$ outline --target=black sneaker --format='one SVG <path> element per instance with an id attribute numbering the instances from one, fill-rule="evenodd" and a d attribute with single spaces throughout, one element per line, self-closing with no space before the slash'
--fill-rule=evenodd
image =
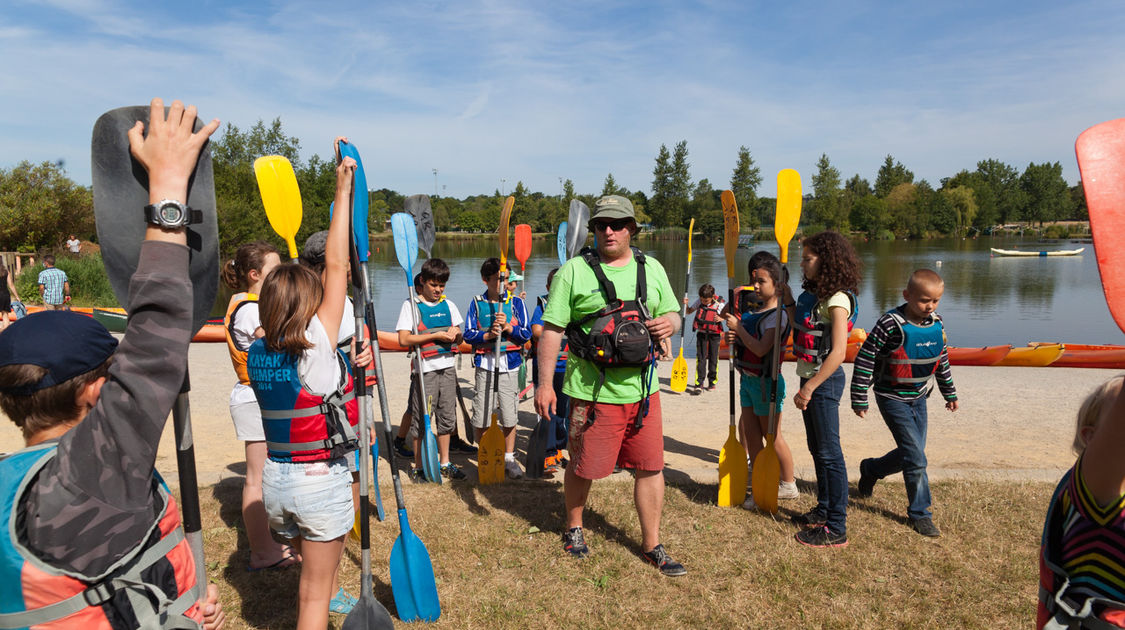
<path id="1" fill-rule="evenodd" d="M 590 553 L 587 545 L 585 544 L 583 531 L 581 527 L 569 528 L 563 535 L 564 550 L 576 558 L 586 558 Z"/>
<path id="2" fill-rule="evenodd" d="M 397 454 L 402 457 L 411 458 L 414 456 L 414 451 L 405 445 L 405 439 L 401 437 L 395 437 L 393 441 L 394 447 Z"/>
<path id="3" fill-rule="evenodd" d="M 411 470 L 410 475 L 410 480 L 414 483 L 428 483 L 428 482 L 422 469 L 415 469 L 417 468 Z"/>
<path id="4" fill-rule="evenodd" d="M 911 519 L 910 524 L 913 529 L 918 533 L 924 536 L 931 537 L 940 537 L 941 533 L 929 516 L 921 519 Z"/>
<path id="5" fill-rule="evenodd" d="M 800 525 L 813 526 L 822 526 L 826 524 L 827 518 L 826 514 L 816 508 L 814 508 L 803 514 L 797 515 L 792 517 L 793 522 Z"/>
<path id="6" fill-rule="evenodd" d="M 451 462 L 441 466 L 441 473 L 443 477 L 452 480 L 462 480 L 466 478 L 465 473 L 460 470 L 456 465 Z"/>
<path id="7" fill-rule="evenodd" d="M 458 436 L 453 436 L 450 441 L 450 448 L 455 451 L 467 453 L 474 453 L 478 452 L 478 448 L 465 442 Z"/>
<path id="8" fill-rule="evenodd" d="M 687 572 L 682 563 L 674 562 L 660 543 L 650 551 L 643 554 L 644 560 L 658 568 L 662 575 L 669 577 L 677 577 L 685 575 Z"/>
<path id="9" fill-rule="evenodd" d="M 800 531 L 795 534 L 796 541 L 807 546 L 820 548 L 835 547 L 845 547 L 848 543 L 846 535 L 834 534 L 825 526 L 819 526 Z"/>
<path id="10" fill-rule="evenodd" d="M 857 486 L 856 496 L 862 498 L 867 498 L 872 496 L 873 490 L 877 479 L 866 471 L 871 462 L 871 459 L 862 459 L 859 466 L 860 472 L 860 477 Z"/>

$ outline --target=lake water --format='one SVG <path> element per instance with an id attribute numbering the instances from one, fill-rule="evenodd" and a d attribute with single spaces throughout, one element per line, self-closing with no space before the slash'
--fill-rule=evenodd
<path id="1" fill-rule="evenodd" d="M 1031 341 L 1053 341 L 1076 343 L 1125 343 L 1125 337 L 1112 320 L 1102 293 L 1093 245 L 1064 242 L 1044 244 L 1028 240 L 983 237 L 973 240 L 941 239 L 937 240 L 855 243 L 864 264 L 864 279 L 859 292 L 860 311 L 857 325 L 869 329 L 878 315 L 902 302 L 901 294 L 911 270 L 925 266 L 939 272 L 945 278 L 945 294 L 938 309 L 946 323 L 950 345 L 965 347 L 1005 344 L 1023 345 Z M 497 255 L 495 239 L 436 242 L 433 253 L 451 265 L 451 278 L 445 293 L 464 312 L 472 297 L 484 290 L 478 271 L 483 258 Z M 406 276 L 396 262 L 390 241 L 377 241 L 373 246 L 369 263 L 370 285 L 380 329 L 392 329 L 406 294 Z M 710 282 L 725 295 L 727 283 L 724 253 L 719 243 L 697 244 L 693 251 L 691 293 L 693 300 L 701 283 Z M 535 241 L 525 276 L 530 310 L 534 305 L 533 296 L 543 293 L 547 273 L 558 265 L 554 238 Z M 686 269 L 687 242 L 651 241 L 643 243 L 646 253 L 662 262 L 676 291 L 682 291 Z M 991 257 L 990 247 L 1031 250 L 1087 248 L 1080 256 L 1040 258 Z M 750 249 L 739 249 L 736 262 L 737 281 L 745 281 L 747 260 L 759 247 L 778 254 L 776 242 L 768 241 Z M 800 292 L 799 244 L 794 242 L 790 250 L 791 287 Z M 694 340 L 689 326 L 685 343 L 685 355 L 694 355 Z"/>

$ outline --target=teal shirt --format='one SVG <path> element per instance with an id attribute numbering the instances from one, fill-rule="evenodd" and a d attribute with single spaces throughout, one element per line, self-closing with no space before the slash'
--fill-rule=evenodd
<path id="1" fill-rule="evenodd" d="M 582 257 L 574 257 L 562 266 L 553 278 L 546 309 L 543 314 L 543 321 L 563 328 L 567 325 L 599 310 L 607 305 L 593 270 Z M 651 376 L 648 392 L 644 391 L 644 368 L 621 367 L 605 369 L 605 383 L 597 393 L 598 402 L 621 404 L 634 403 L 659 390 L 659 381 L 655 374 Z M 655 258 L 648 256 L 646 260 L 647 307 L 654 318 L 679 311 L 679 302 L 669 283 L 665 270 Z M 601 370 L 598 365 L 578 357 L 572 351 L 568 356 L 563 392 L 569 396 L 582 400 L 592 400 L 601 378 Z M 615 267 L 602 264 L 601 268 L 614 287 L 619 299 L 628 300 L 636 297 L 637 262 L 631 258 L 625 266 Z"/>

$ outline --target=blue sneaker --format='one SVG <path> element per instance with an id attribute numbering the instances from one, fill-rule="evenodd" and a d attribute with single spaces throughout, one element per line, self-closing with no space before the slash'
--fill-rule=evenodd
<path id="1" fill-rule="evenodd" d="M 341 614 L 347 614 L 351 612 L 358 600 L 358 599 L 340 588 L 330 601 L 329 608 L 331 612 Z"/>

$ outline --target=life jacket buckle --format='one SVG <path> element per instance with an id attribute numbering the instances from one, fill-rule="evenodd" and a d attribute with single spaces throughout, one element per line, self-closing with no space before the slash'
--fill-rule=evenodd
<path id="1" fill-rule="evenodd" d="M 1084 598 L 1082 607 L 1076 611 L 1073 605 L 1068 602 L 1065 596 L 1070 587 L 1070 578 L 1064 576 L 1062 585 L 1056 592 L 1053 598 L 1056 606 L 1071 619 L 1086 619 L 1092 616 L 1093 613 L 1092 608 L 1095 598 Z"/>
<path id="2" fill-rule="evenodd" d="M 102 582 L 86 590 L 82 594 L 83 598 L 89 606 L 94 607 L 100 606 L 107 601 L 111 600 L 114 596 L 115 590 L 109 582 Z"/>

